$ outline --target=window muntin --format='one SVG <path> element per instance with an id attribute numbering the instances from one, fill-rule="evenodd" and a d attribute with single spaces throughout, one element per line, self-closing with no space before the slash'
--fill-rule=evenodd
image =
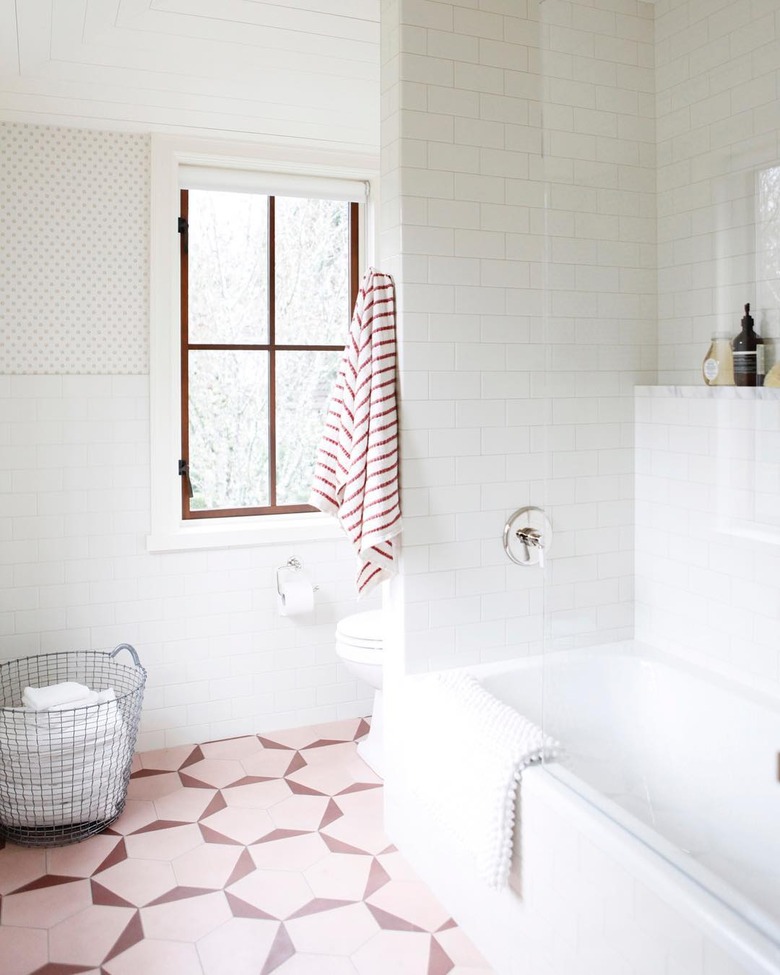
<path id="1" fill-rule="evenodd" d="M 306 502 L 327 399 L 346 336 L 358 285 L 358 203 L 213 190 L 182 190 L 181 289 L 182 458 L 186 465 L 182 479 L 182 518 L 191 519 L 314 511 Z"/>

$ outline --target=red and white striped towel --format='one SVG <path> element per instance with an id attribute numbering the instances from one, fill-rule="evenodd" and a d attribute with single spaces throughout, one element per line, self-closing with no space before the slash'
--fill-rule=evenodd
<path id="1" fill-rule="evenodd" d="M 370 267 L 361 284 L 329 408 L 315 468 L 310 504 L 337 517 L 356 551 L 359 563 L 357 582 L 358 594 L 363 595 L 384 579 L 395 573 L 393 539 L 402 529 L 399 497 L 396 389 L 395 297 L 393 278 Z"/>

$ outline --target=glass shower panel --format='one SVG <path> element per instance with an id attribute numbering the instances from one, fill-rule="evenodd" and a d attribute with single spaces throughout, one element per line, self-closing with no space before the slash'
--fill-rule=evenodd
<path id="1" fill-rule="evenodd" d="M 772 368 L 778 321 L 780 163 L 775 130 L 760 135 L 760 120 L 736 142 L 733 127 L 675 130 L 679 106 L 697 106 L 700 82 L 729 101 L 728 79 L 699 64 L 699 81 L 673 72 L 677 49 L 663 41 L 666 8 L 646 3 L 540 0 L 539 7 L 544 181 L 544 325 L 547 389 L 552 402 L 547 426 L 548 472 L 541 502 L 552 524 L 553 542 L 544 575 L 543 720 L 545 731 L 562 744 L 562 755 L 547 770 L 612 820 L 780 945 L 780 791 L 776 779 L 780 736 L 777 634 L 780 552 L 780 388 L 707 387 L 700 367 L 714 332 L 738 333 L 744 305 L 749 301 Z"/>

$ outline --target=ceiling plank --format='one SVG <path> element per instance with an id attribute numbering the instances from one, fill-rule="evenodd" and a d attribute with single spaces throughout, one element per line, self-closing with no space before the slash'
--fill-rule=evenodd
<path id="1" fill-rule="evenodd" d="M 154 43 L 167 48 L 189 38 L 208 41 L 213 44 L 228 44 L 236 48 L 261 48 L 281 52 L 293 52 L 307 57 L 330 58 L 355 62 L 375 63 L 378 59 L 378 41 L 356 40 L 260 25 L 245 24 L 214 18 L 193 17 L 183 14 L 144 10 L 140 16 L 134 16 L 135 0 L 126 0 L 121 6 L 117 26 L 152 38 Z"/>
<path id="2" fill-rule="evenodd" d="M 378 44 L 379 38 L 378 9 L 374 18 L 365 17 L 357 18 L 342 15 L 334 9 L 327 12 L 312 11 L 299 6 L 281 6 L 274 3 L 258 3 L 251 0 L 222 0 L 217 8 L 211 0 L 159 0 L 150 7 L 153 12 L 164 12 L 213 20 L 224 20 L 240 26 L 248 25 L 280 29 L 289 31 L 315 35 L 325 38 L 337 38 Z M 366 13 L 370 12 L 373 7 L 366 5 Z"/>
<path id="3" fill-rule="evenodd" d="M 99 99 L 93 86 L 92 97 L 75 98 L 51 95 L 33 82 L 27 82 L 22 87 L 30 89 L 3 93 L 0 103 L 0 118 L 13 120 L 18 118 L 58 120 L 53 124 L 63 124 L 66 118 L 73 120 L 72 124 L 100 125 L 109 120 L 127 123 L 121 128 L 133 128 L 139 131 L 156 131 L 252 138 L 262 138 L 268 141 L 313 145 L 364 152 L 376 150 L 376 140 L 367 140 L 365 131 L 344 121 L 340 126 L 294 120 L 204 112 L 191 108 L 185 109 L 168 106 L 141 105 L 131 98 L 126 105 L 109 99 Z"/>
<path id="4" fill-rule="evenodd" d="M 34 72 L 36 66 L 50 60 L 52 20 L 51 11 L 51 0 L 25 0 L 17 6 L 17 23 L 20 69 L 21 73 Z"/>
<path id="5" fill-rule="evenodd" d="M 20 73 L 17 27 L 16 8 L 15 0 L 0 0 L 0 76 L 10 76 Z"/>

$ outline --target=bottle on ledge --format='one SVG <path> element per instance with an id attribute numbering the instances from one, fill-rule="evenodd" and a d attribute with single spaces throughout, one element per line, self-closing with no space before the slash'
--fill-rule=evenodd
<path id="1" fill-rule="evenodd" d="M 740 332 L 732 341 L 734 377 L 735 385 L 740 386 L 762 386 L 765 372 L 764 359 L 765 352 L 763 340 L 754 332 L 754 321 L 750 314 L 750 303 L 745 305 L 745 315 L 742 319 Z"/>

